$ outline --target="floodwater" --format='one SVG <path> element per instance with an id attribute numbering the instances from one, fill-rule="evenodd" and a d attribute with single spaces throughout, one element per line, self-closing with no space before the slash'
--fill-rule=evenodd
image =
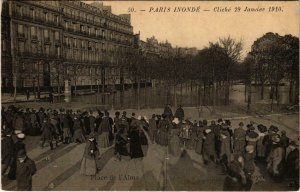
<path id="1" fill-rule="evenodd" d="M 137 109 L 140 105 L 140 109 L 151 108 L 159 108 L 164 106 L 168 103 L 174 106 L 175 100 L 174 87 L 159 86 L 153 87 L 141 88 L 139 95 L 137 89 L 128 89 L 122 92 L 118 91 L 115 93 L 106 93 L 104 94 L 100 93 L 89 95 L 73 96 L 67 99 L 68 101 L 85 103 L 88 104 L 102 105 L 107 109 Z M 199 90 L 198 86 L 182 85 L 178 85 L 176 89 L 176 99 L 177 105 L 181 105 L 185 107 L 206 106 L 216 105 L 214 106 L 233 104 L 242 104 L 246 102 L 245 91 L 245 85 L 234 85 L 230 87 L 229 96 L 226 100 L 226 91 L 225 87 L 220 87 L 215 89 L 203 89 Z M 279 86 L 279 104 L 289 104 L 289 86 Z M 251 101 L 252 103 L 261 101 L 261 87 L 257 86 L 252 86 L 251 91 Z M 265 86 L 264 93 L 264 99 L 265 101 L 270 99 L 270 94 L 271 90 L 270 86 Z"/>

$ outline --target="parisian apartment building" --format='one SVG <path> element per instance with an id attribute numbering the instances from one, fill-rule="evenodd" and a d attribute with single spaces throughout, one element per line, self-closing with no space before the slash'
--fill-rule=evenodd
<path id="1" fill-rule="evenodd" d="M 168 56 L 176 54 L 174 50 L 169 42 L 160 42 L 154 37 L 149 38 L 145 41 L 140 41 L 140 34 L 134 34 L 130 14 L 125 14 L 117 15 L 112 13 L 110 6 L 106 6 L 101 2 L 96 2 L 89 4 L 79 1 L 5 1 L 2 5 L 1 22 L 2 26 L 1 33 L 1 68 L 2 92 L 10 92 L 14 86 L 21 90 L 30 89 L 37 87 L 46 89 L 63 86 L 67 80 L 72 87 L 83 88 L 95 87 L 99 85 L 126 84 L 134 83 L 128 71 L 130 63 L 134 61 L 134 55 L 142 53 L 148 56 Z"/>

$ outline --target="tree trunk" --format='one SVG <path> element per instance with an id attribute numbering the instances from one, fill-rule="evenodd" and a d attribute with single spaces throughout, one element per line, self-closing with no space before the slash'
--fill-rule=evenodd
<path id="1" fill-rule="evenodd" d="M 294 80 L 290 80 L 289 93 L 289 103 L 293 103 L 293 94 L 294 84 Z"/>
<path id="2" fill-rule="evenodd" d="M 261 100 L 265 99 L 264 98 L 264 93 L 265 83 L 263 81 L 261 84 Z"/>
<path id="3" fill-rule="evenodd" d="M 247 86 L 249 86 L 248 89 L 248 94 L 247 107 L 247 111 L 250 112 L 251 108 L 251 98 L 252 94 L 251 87 L 251 83 Z"/>

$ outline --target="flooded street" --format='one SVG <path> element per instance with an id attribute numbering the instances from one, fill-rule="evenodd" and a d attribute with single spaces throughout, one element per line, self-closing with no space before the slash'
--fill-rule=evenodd
<path id="1" fill-rule="evenodd" d="M 140 105 L 140 109 L 155 108 L 163 107 L 167 102 L 174 106 L 175 96 L 174 87 L 158 86 L 156 87 L 140 88 L 140 94 L 138 94 L 138 89 L 130 88 L 122 92 L 118 91 L 114 93 L 98 93 L 90 95 L 73 96 L 68 100 L 74 102 L 79 102 L 87 104 L 103 105 L 108 109 L 136 109 Z M 185 107 L 208 106 L 216 105 L 217 106 L 229 104 L 229 105 L 236 104 L 242 104 L 246 102 L 245 91 L 245 85 L 234 85 L 230 87 L 229 94 L 229 100 L 226 101 L 226 87 L 220 87 L 215 90 L 211 89 L 203 89 L 199 90 L 198 86 L 192 86 L 186 84 L 177 86 L 176 91 L 176 99 L 177 105 L 181 105 Z M 289 86 L 279 86 L 279 104 L 289 104 Z M 252 86 L 251 93 L 251 97 L 252 103 L 259 102 L 261 101 L 261 86 Z M 271 88 L 270 86 L 265 86 L 264 93 L 264 100 L 269 100 Z M 57 103 L 60 98 L 56 98 Z"/>

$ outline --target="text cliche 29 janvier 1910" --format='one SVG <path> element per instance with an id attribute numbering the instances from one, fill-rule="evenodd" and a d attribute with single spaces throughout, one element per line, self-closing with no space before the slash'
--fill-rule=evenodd
<path id="1" fill-rule="evenodd" d="M 177 6 L 172 7 L 170 6 L 161 6 L 157 7 L 153 6 L 151 6 L 146 9 L 138 9 L 134 7 L 129 7 L 128 10 L 129 13 L 139 12 L 156 13 L 172 13 L 170 12 L 177 13 L 195 13 L 206 12 L 225 13 L 229 13 L 233 12 L 237 13 L 242 12 L 246 12 L 250 13 L 257 12 L 264 12 L 277 13 L 284 12 L 284 7 L 282 6 L 265 6 L 267 7 L 258 6 L 215 6 L 211 8 L 207 8 L 200 6 L 187 6 L 189 7 Z"/>

